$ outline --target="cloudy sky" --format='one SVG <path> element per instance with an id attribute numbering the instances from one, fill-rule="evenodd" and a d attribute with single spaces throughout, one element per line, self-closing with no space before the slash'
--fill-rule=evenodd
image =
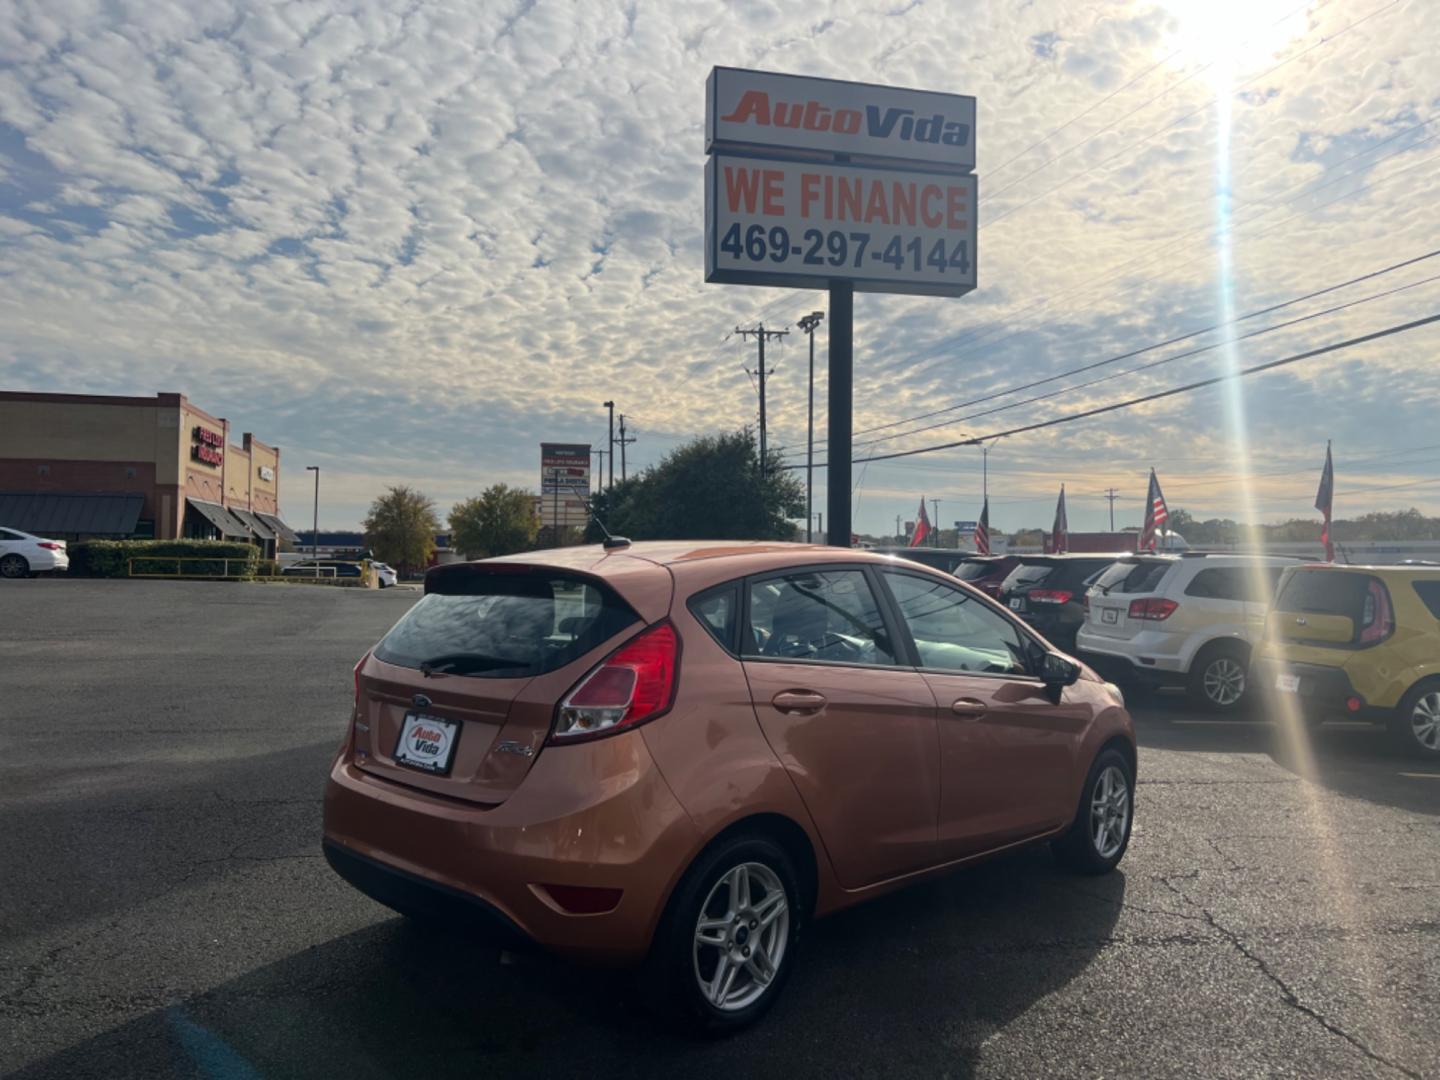
<path id="1" fill-rule="evenodd" d="M 282 501 L 290 519 L 306 517 L 305 464 L 323 466 L 322 526 L 353 527 L 383 485 L 414 483 L 444 507 L 494 481 L 536 486 L 540 440 L 603 442 L 607 398 L 629 417 L 631 469 L 653 462 L 690 435 L 754 422 L 753 347 L 728 333 L 737 325 L 793 326 L 824 294 L 703 284 L 703 83 L 712 64 L 743 66 L 973 94 L 978 99 L 979 289 L 961 300 L 866 295 L 856 301 L 856 431 L 861 457 L 989 434 L 1329 344 L 1440 311 L 1439 256 L 1240 323 L 1244 333 L 1318 315 L 1232 346 L 1168 359 L 1221 338 L 1214 332 L 1013 394 L 1005 391 L 1223 322 L 1274 305 L 1440 249 L 1439 5 L 1423 0 L 1300 0 L 704 2 L 96 0 L 7 0 L 0 24 L 0 387 L 111 393 L 179 392 L 284 450 Z M 1101 527 L 1114 486 L 1117 524 L 1138 524 L 1149 465 L 1158 469 L 1171 503 L 1202 515 L 1244 516 L 1241 454 L 1248 450 L 1256 515 L 1308 515 L 1327 437 L 1336 442 L 1338 513 L 1414 505 L 1440 514 L 1440 329 L 1426 327 L 1224 386 L 997 442 L 988 458 L 995 527 L 1047 524 L 1059 482 L 1069 485 L 1072 528 Z M 978 514 L 981 454 L 966 447 L 855 468 L 856 528 L 877 533 L 934 497 L 945 522 Z M 772 441 L 804 453 L 806 357 L 801 334 L 772 349 Z"/>

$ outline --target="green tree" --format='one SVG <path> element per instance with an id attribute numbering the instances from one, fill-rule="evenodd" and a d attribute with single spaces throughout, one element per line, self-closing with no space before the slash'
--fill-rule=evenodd
<path id="1" fill-rule="evenodd" d="M 767 473 L 762 477 L 758 452 L 751 432 L 744 430 L 712 436 L 702 436 L 675 449 L 657 465 L 592 497 L 592 513 L 612 534 L 638 539 L 731 539 L 790 540 L 795 533 L 791 518 L 804 516 L 804 488 L 796 471 L 783 469 L 779 451 L 770 452 Z M 604 537 L 593 520 L 585 534 L 592 543 Z"/>
<path id="2" fill-rule="evenodd" d="M 416 489 L 401 485 L 390 488 L 373 502 L 363 524 L 367 543 L 379 559 L 403 570 L 413 570 L 426 566 L 435 547 L 435 535 L 439 528 L 439 521 L 432 500 Z"/>
<path id="3" fill-rule="evenodd" d="M 496 483 L 480 495 L 457 503 L 448 514 L 452 546 L 469 558 L 481 558 L 508 554 L 529 549 L 534 543 L 539 527 L 533 494 L 522 489 Z"/>

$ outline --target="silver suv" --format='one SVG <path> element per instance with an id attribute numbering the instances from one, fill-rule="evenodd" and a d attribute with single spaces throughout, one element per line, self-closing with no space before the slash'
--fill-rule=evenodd
<path id="1" fill-rule="evenodd" d="M 1297 560 L 1270 556 L 1189 553 L 1181 555 L 1136 555 L 1123 558 L 1104 571 L 1087 592 L 1085 621 L 1078 633 L 1077 648 L 1099 667 L 1143 685 L 1183 684 L 1196 704 L 1216 712 L 1235 711 L 1245 700 L 1252 647 L 1263 637 L 1265 616 L 1281 571 Z"/>

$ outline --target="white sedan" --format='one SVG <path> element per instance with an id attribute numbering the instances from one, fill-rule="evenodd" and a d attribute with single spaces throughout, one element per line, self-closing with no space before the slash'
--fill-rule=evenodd
<path id="1" fill-rule="evenodd" d="M 382 589 L 387 587 L 394 586 L 398 583 L 398 573 L 394 568 L 383 562 L 372 561 L 371 565 L 376 573 L 378 585 Z"/>
<path id="2" fill-rule="evenodd" d="M 53 572 L 62 573 L 68 570 L 69 560 L 65 542 L 46 539 L 12 529 L 0 527 L 0 578 L 23 578 L 39 573 Z"/>

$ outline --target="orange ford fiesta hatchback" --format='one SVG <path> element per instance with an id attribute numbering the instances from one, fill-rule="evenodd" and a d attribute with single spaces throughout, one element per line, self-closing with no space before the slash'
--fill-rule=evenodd
<path id="1" fill-rule="evenodd" d="M 769 1007 L 787 978 L 808 920 L 1019 844 L 1048 839 L 1063 863 L 1086 874 L 1108 872 L 1122 859 L 1131 831 L 1136 755 L 1132 725 L 1119 692 L 955 578 L 894 557 L 798 544 L 618 543 L 439 567 L 426 578 L 425 595 L 356 667 L 353 719 L 325 789 L 324 850 L 334 870 L 361 890 L 404 914 L 425 918 L 461 915 L 505 940 L 534 942 L 576 958 L 645 966 L 661 1000 L 711 1030 L 744 1025 Z"/>

